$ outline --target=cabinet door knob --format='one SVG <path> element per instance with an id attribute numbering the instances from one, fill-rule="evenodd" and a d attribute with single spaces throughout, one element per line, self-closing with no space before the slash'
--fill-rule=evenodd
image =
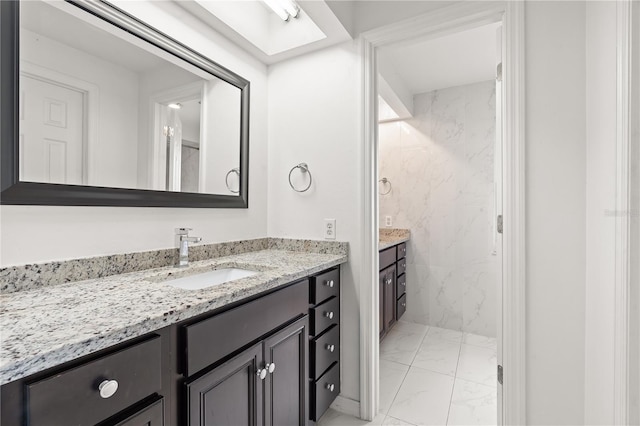
<path id="1" fill-rule="evenodd" d="M 331 392 L 333 392 L 335 387 L 335 386 L 336 385 L 327 383 L 326 385 L 326 389 L 327 389 Z"/>
<path id="2" fill-rule="evenodd" d="M 267 374 L 267 369 L 265 368 L 263 369 L 258 369 L 256 373 L 257 376 L 262 380 L 263 380 L 266 378 Z"/>
<path id="3" fill-rule="evenodd" d="M 333 311 L 329 311 L 331 312 L 325 312 L 324 316 L 330 319 L 333 319 L 334 315 Z"/>
<path id="4" fill-rule="evenodd" d="M 392 279 L 391 278 L 386 281 L 387 285 L 390 285 L 392 283 Z"/>
<path id="5" fill-rule="evenodd" d="M 331 288 L 335 287 L 334 286 L 334 280 L 327 280 L 329 281 L 325 281 L 325 285 Z"/>
<path id="6" fill-rule="evenodd" d="M 118 388 L 118 382 L 115 380 L 105 380 L 100 383 L 98 388 L 101 398 L 107 399 L 113 396 L 116 392 Z"/>
<path id="7" fill-rule="evenodd" d="M 335 345 L 331 344 L 327 344 L 326 347 L 326 349 L 330 352 L 334 352 L 335 348 Z"/>
<path id="8" fill-rule="evenodd" d="M 275 367 L 276 369 L 275 363 L 269 363 L 271 364 L 267 364 L 266 368 L 267 368 L 269 373 L 271 374 L 275 371 Z"/>

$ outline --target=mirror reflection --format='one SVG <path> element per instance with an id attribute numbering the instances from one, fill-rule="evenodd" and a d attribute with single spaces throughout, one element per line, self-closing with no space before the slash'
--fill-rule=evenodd
<path id="1" fill-rule="evenodd" d="M 19 144 L 21 181 L 121 188 L 143 189 L 235 195 L 240 187 L 239 174 L 232 171 L 240 167 L 241 111 L 241 89 L 130 34 L 104 22 L 64 2 L 21 1 L 20 23 Z"/>

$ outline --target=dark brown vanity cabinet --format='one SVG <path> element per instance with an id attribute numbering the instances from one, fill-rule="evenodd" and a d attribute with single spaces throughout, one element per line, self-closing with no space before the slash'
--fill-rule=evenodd
<path id="1" fill-rule="evenodd" d="M 226 362 L 187 384 L 188 425 L 193 426 L 236 425 L 263 425 L 267 426 L 286 425 L 306 425 L 307 386 L 308 320 L 305 316 L 297 321 L 238 354 Z"/>
<path id="2" fill-rule="evenodd" d="M 402 243 L 385 249 L 379 252 L 379 329 L 379 333 L 381 340 L 386 335 L 393 326 L 402 316 L 406 310 L 406 243 Z"/>
<path id="3" fill-rule="evenodd" d="M 309 293 L 311 328 L 310 342 L 309 383 L 311 396 L 310 401 L 310 420 L 316 422 L 340 393 L 340 268 L 334 268 L 311 278 L 310 295 Z"/>
<path id="4" fill-rule="evenodd" d="M 5 426 L 71 425 L 78 426 L 180 426 L 184 425 L 213 426 L 243 425 L 272 426 L 306 425 L 320 417 L 340 392 L 340 267 L 329 270 L 226 306 L 19 380 L 3 385 L 0 391 L 0 425 Z"/>

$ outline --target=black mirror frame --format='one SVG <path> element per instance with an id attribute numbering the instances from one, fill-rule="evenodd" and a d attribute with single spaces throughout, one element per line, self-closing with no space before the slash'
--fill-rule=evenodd
<path id="1" fill-rule="evenodd" d="M 18 108 L 19 104 L 19 0 L 0 0 L 0 204 L 9 205 L 116 206 L 139 207 L 233 208 L 248 208 L 249 158 L 249 103 L 250 82 L 143 22 L 110 4 L 101 0 L 68 2 L 213 75 L 241 89 L 240 152 L 240 189 L 238 195 L 205 194 L 58 184 L 23 182 L 19 180 Z"/>

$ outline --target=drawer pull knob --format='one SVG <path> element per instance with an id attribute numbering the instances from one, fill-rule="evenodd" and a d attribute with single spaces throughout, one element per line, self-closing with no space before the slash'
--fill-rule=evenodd
<path id="1" fill-rule="evenodd" d="M 333 392 L 335 388 L 335 386 L 336 385 L 327 383 L 326 385 L 326 389 L 327 389 L 331 392 Z"/>
<path id="2" fill-rule="evenodd" d="M 391 278 L 386 281 L 387 285 L 390 285 L 392 283 L 392 279 Z"/>
<path id="3" fill-rule="evenodd" d="M 118 382 L 115 380 L 105 380 L 100 383 L 98 388 L 101 398 L 106 399 L 112 397 L 116 392 L 118 388 Z"/>
<path id="4" fill-rule="evenodd" d="M 406 307 L 406 302 L 403 302 L 402 305 L 404 307 Z"/>
<path id="5" fill-rule="evenodd" d="M 324 316 L 330 319 L 333 319 L 334 315 L 333 311 L 329 311 L 331 312 L 325 312 Z"/>
<path id="6" fill-rule="evenodd" d="M 263 369 L 258 369 L 256 373 L 257 376 L 262 380 L 263 380 L 266 378 L 267 374 L 267 369 L 265 368 Z"/>
<path id="7" fill-rule="evenodd" d="M 326 347 L 326 349 L 330 352 L 334 352 L 335 348 L 335 345 L 331 344 L 327 344 Z"/>
<path id="8" fill-rule="evenodd" d="M 275 371 L 276 365 L 275 367 L 275 363 L 271 363 L 267 365 L 266 368 L 268 368 L 268 372 L 271 374 Z"/>
<path id="9" fill-rule="evenodd" d="M 406 267 L 406 263 L 403 263 L 402 267 L 405 268 Z"/>
<path id="10" fill-rule="evenodd" d="M 334 280 L 327 280 L 329 281 L 325 281 L 325 285 L 331 288 L 335 287 L 334 286 Z"/>

